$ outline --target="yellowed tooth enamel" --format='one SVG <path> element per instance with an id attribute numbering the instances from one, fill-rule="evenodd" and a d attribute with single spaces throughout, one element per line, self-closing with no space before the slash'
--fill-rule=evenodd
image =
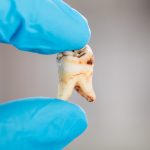
<path id="1" fill-rule="evenodd" d="M 96 98 L 93 88 L 92 84 L 92 80 L 94 63 L 94 58 L 93 53 L 90 47 L 87 45 L 86 47 L 80 50 L 69 51 L 60 53 L 57 56 L 58 70 L 59 78 L 58 91 L 57 98 L 63 99 L 64 100 L 68 100 L 72 94 L 73 90 L 75 89 L 80 95 L 84 97 L 90 102 L 94 101 Z"/>

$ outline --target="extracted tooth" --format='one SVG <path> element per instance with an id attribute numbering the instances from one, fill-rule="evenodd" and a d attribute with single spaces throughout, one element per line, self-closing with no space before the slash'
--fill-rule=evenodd
<path id="1" fill-rule="evenodd" d="M 90 47 L 87 44 L 87 46 L 80 50 L 76 50 L 59 53 L 57 56 L 58 69 L 59 79 L 58 89 L 58 93 L 57 97 L 61 99 L 68 100 L 72 94 L 74 88 L 81 96 L 85 97 L 89 102 L 90 102 L 94 101 L 96 98 L 93 88 L 92 84 L 92 80 L 94 63 L 94 58 L 93 53 Z"/>

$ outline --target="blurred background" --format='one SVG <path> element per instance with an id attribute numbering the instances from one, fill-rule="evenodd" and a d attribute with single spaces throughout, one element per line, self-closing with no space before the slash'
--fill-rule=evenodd
<path id="1" fill-rule="evenodd" d="M 150 0 L 85 0 L 66 0 L 69 4 L 83 14 L 88 19 L 92 32 L 92 37 L 90 43 L 95 55 L 96 63 L 95 62 L 94 83 L 95 89 L 97 96 L 97 101 L 94 103 L 89 103 L 75 92 L 74 93 L 71 102 L 81 105 L 87 113 L 89 121 L 89 127 L 87 131 L 67 147 L 66 150 L 150 150 Z M 39 96 L 55 97 L 57 92 L 57 86 L 58 78 L 57 74 L 56 55 L 46 56 L 24 52 L 21 52 L 10 46 L 1 44 L 0 47 L 0 102 L 7 101 L 13 99 L 26 97 Z"/>

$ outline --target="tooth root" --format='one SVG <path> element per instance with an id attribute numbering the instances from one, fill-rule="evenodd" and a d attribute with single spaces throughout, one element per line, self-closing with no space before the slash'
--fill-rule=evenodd
<path id="1" fill-rule="evenodd" d="M 92 76 L 88 77 L 88 79 L 86 78 L 81 78 L 77 83 L 75 87 L 76 90 L 79 94 L 87 99 L 87 101 L 91 102 L 95 101 L 96 98 L 95 93 L 93 89 L 92 82 Z"/>
<path id="2" fill-rule="evenodd" d="M 94 63 L 94 59 L 93 54 L 91 48 L 87 45 L 86 47 L 80 50 L 76 50 L 67 52 L 60 53 L 57 55 L 58 71 L 59 75 L 59 79 L 58 92 L 57 97 L 61 99 L 68 100 L 72 94 L 74 88 L 81 96 L 85 97 L 89 102 L 90 102 L 94 101 L 96 98 L 92 85 L 92 79 Z"/>
<path id="3" fill-rule="evenodd" d="M 57 98 L 65 100 L 67 100 L 71 97 L 73 90 L 75 86 L 75 81 L 71 79 L 66 82 L 64 81 L 63 80 L 59 82 L 58 89 L 58 91 Z"/>

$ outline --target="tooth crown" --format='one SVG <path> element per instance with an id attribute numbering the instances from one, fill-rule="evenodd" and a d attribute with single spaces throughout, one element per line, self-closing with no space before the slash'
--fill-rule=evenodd
<path id="1" fill-rule="evenodd" d="M 91 48 L 87 45 L 86 47 L 80 50 L 76 50 L 59 53 L 57 56 L 58 67 L 59 79 L 58 94 L 58 98 L 67 99 L 70 97 L 74 88 L 78 93 L 84 97 L 89 101 L 94 101 L 95 99 L 95 94 L 92 85 L 92 79 L 94 63 L 94 57 Z"/>

